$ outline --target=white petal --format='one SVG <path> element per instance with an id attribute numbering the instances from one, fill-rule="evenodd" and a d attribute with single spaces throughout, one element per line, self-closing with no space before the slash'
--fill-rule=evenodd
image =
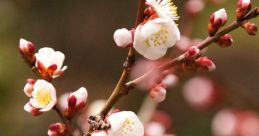
<path id="1" fill-rule="evenodd" d="M 88 94 L 86 88 L 82 87 L 80 88 L 76 91 L 71 94 L 72 95 L 73 95 L 77 98 L 76 105 L 77 105 L 83 102 L 86 103 Z"/>
<path id="2" fill-rule="evenodd" d="M 144 134 L 144 129 L 143 125 L 140 121 L 136 114 L 130 111 L 123 111 L 121 112 L 113 113 L 108 117 L 107 121 L 110 123 L 111 127 L 108 131 L 109 136 L 119 136 L 117 135 L 124 136 L 143 136 Z"/>

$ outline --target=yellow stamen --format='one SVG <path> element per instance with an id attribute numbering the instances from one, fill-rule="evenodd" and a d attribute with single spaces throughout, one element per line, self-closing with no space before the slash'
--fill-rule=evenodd
<path id="1" fill-rule="evenodd" d="M 36 96 L 35 98 L 38 103 L 43 106 L 45 106 L 51 102 L 52 100 L 51 96 L 50 91 L 44 88 L 42 89 L 37 91 Z"/>
<path id="2" fill-rule="evenodd" d="M 151 47 L 151 44 L 152 42 L 154 47 L 159 46 L 161 46 L 165 44 L 168 38 L 168 30 L 164 27 L 162 26 L 159 31 L 155 33 L 150 36 L 144 41 L 146 46 Z"/>

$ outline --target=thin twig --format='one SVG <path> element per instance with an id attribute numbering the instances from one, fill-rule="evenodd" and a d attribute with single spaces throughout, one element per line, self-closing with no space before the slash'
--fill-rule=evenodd
<path id="1" fill-rule="evenodd" d="M 129 89 L 125 89 L 125 83 L 126 83 L 130 73 L 131 66 L 134 64 L 135 60 L 135 51 L 133 47 L 131 46 L 129 49 L 129 50 L 126 61 L 125 61 L 123 66 L 124 68 L 120 78 L 118 82 L 111 95 L 108 99 L 105 105 L 100 112 L 98 116 L 100 116 L 103 120 L 104 118 L 112 108 L 115 104 L 125 92 L 124 91 Z M 137 15 L 134 27 L 136 28 L 143 20 L 144 16 L 145 0 L 138 0 L 138 8 Z M 93 127 L 91 126 L 88 131 L 86 135 L 85 133 L 86 136 L 90 136 L 92 131 L 93 131 Z"/>

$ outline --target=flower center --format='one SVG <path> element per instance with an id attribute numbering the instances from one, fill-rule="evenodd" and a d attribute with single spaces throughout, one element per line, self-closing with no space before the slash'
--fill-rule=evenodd
<path id="1" fill-rule="evenodd" d="M 43 106 L 45 106 L 51 102 L 52 100 L 51 96 L 50 91 L 44 88 L 42 89 L 38 91 L 37 90 L 36 97 L 35 98 L 38 103 Z"/>
<path id="2" fill-rule="evenodd" d="M 134 128 L 132 128 L 135 123 L 131 120 L 127 118 L 123 123 L 121 128 L 122 128 L 120 132 L 120 136 L 122 136 L 126 135 L 134 130 L 132 129 Z"/>
<path id="3" fill-rule="evenodd" d="M 168 38 L 168 30 L 164 27 L 162 26 L 159 31 L 149 36 L 145 41 L 145 45 L 149 47 L 151 47 L 154 46 L 152 47 L 160 46 L 165 44 Z"/>

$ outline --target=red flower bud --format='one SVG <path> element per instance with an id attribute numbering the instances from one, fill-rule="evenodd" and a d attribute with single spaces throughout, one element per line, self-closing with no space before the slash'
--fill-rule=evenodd
<path id="1" fill-rule="evenodd" d="M 198 64 L 200 68 L 210 71 L 212 71 L 216 69 L 216 66 L 212 60 L 207 57 L 201 57 L 197 59 L 196 60 L 197 65 Z"/>
<path id="2" fill-rule="evenodd" d="M 229 34 L 225 34 L 224 36 L 220 37 L 220 39 L 216 42 L 222 47 L 228 47 L 232 45 L 233 41 L 233 39 L 231 35 Z"/>
<path id="3" fill-rule="evenodd" d="M 254 35 L 252 36 L 256 35 L 258 29 L 257 28 L 256 24 L 249 22 L 245 23 L 241 26 L 247 31 L 247 33 L 250 35 Z"/>

